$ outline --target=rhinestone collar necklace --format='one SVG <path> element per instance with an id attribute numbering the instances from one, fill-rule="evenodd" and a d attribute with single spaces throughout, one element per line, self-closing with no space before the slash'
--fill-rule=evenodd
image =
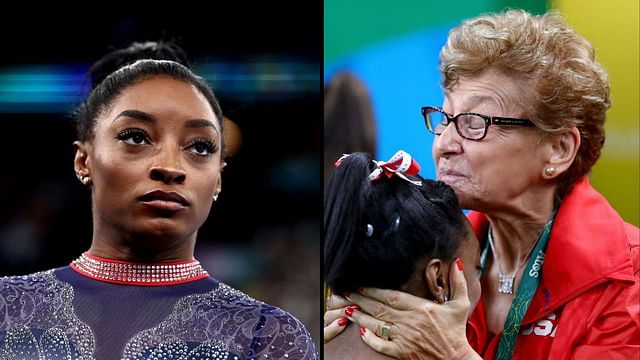
<path id="1" fill-rule="evenodd" d="M 70 267 L 81 275 L 100 281 L 118 284 L 145 286 L 161 286 L 181 284 L 198 280 L 208 277 L 208 274 L 197 260 L 190 260 L 165 263 L 133 263 L 102 258 L 90 254 L 86 252 L 70 264 Z"/>

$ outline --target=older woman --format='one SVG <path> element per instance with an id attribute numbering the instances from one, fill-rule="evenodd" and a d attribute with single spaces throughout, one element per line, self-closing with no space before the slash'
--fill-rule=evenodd
<path id="1" fill-rule="evenodd" d="M 482 297 L 465 329 L 463 316 L 468 300 L 456 295 L 451 302 L 439 305 L 393 290 L 365 289 L 347 298 L 361 307 L 362 311 L 354 311 L 348 319 L 369 329 L 362 338 L 374 349 L 397 358 L 480 358 L 514 359 L 640 357 L 639 279 L 638 228 L 626 223 L 590 185 L 587 176 L 603 147 L 605 111 L 610 107 L 608 78 L 604 70 L 595 60 L 592 45 L 568 26 L 558 14 L 533 16 L 523 11 L 513 10 L 469 20 L 452 30 L 440 56 L 445 100 L 442 107 L 424 107 L 422 111 L 428 130 L 436 135 L 433 148 L 438 178 L 453 187 L 462 206 L 473 210 L 469 215 L 482 249 Z M 343 310 L 327 311 L 326 339 L 339 330 L 331 322 Z M 391 323 L 388 342 L 374 336 L 385 322 Z M 332 308 L 341 306 L 344 300 L 334 295 Z"/>

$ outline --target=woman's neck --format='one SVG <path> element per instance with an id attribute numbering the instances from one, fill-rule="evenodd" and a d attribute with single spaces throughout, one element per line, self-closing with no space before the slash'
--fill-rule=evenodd
<path id="1" fill-rule="evenodd" d="M 324 354 L 323 358 L 328 360 L 335 359 L 371 360 L 386 359 L 393 359 L 382 354 L 376 352 L 361 339 L 360 332 L 360 328 L 355 324 L 349 324 L 346 329 L 329 343 L 324 344 Z"/>
<path id="2" fill-rule="evenodd" d="M 112 229 L 94 225 L 94 232 L 89 253 L 96 256 L 108 259 L 130 262 L 151 262 L 155 263 L 166 262 L 171 262 L 185 260 L 190 260 L 194 258 L 194 253 L 195 241 L 197 233 L 194 233 L 182 239 L 163 237 L 161 238 L 144 234 L 127 233 L 123 231 L 114 231 Z"/>
<path id="3" fill-rule="evenodd" d="M 143 249 L 124 245 L 113 246 L 110 244 L 99 243 L 94 240 L 89 250 L 88 250 L 91 255 L 113 260 L 136 263 L 153 263 L 172 262 L 186 260 L 190 260 L 194 258 L 193 251 L 186 252 L 180 251 L 178 252 L 170 250 Z"/>
<path id="4" fill-rule="evenodd" d="M 499 259 L 501 268 L 505 273 L 511 273 L 520 268 L 522 264 L 528 260 L 532 248 L 537 241 L 540 234 L 553 212 L 553 192 L 545 194 L 539 194 L 530 201 L 522 202 L 522 206 L 513 206 L 506 209 L 499 209 L 486 213 L 491 226 L 493 243 Z"/>

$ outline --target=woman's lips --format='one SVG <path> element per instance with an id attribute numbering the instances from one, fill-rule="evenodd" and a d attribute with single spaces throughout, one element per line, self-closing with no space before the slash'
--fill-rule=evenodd
<path id="1" fill-rule="evenodd" d="M 458 172 L 451 170 L 444 169 L 442 170 L 438 170 L 438 178 L 449 177 L 463 177 L 464 175 Z"/>
<path id="2" fill-rule="evenodd" d="M 139 198 L 140 202 L 148 206 L 155 208 L 159 210 L 172 211 L 178 211 L 184 209 L 190 205 L 188 201 L 181 195 L 175 192 L 167 192 L 159 190 L 155 190 L 147 193 Z"/>
<path id="3" fill-rule="evenodd" d="M 151 201 L 142 201 L 142 203 L 148 206 L 161 210 L 174 211 L 178 211 L 183 209 L 187 207 L 179 203 L 173 201 L 159 200 L 153 200 Z"/>

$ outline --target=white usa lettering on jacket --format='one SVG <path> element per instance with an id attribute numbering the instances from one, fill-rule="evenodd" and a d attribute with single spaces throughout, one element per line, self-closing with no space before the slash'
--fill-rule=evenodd
<path id="1" fill-rule="evenodd" d="M 557 328 L 556 315 L 555 313 L 551 313 L 550 315 L 534 324 L 522 329 L 519 335 L 527 336 L 533 334 L 540 336 L 544 336 L 555 337 L 556 332 Z"/>

